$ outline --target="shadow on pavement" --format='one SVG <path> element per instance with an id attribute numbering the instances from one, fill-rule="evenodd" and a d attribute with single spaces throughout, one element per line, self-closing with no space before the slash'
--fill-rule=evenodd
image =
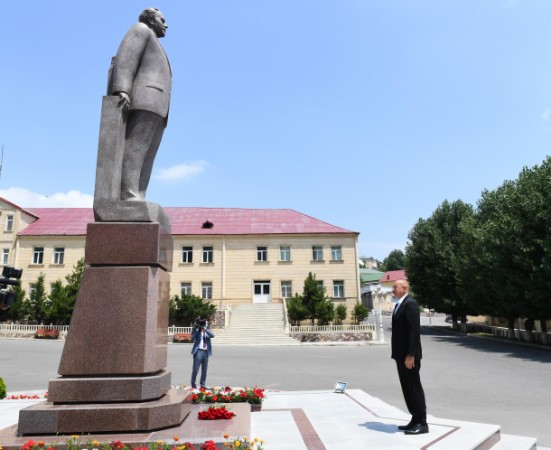
<path id="1" fill-rule="evenodd" d="M 367 423 L 359 424 L 359 426 L 372 430 L 389 434 L 394 434 L 400 431 L 397 427 L 396 425 L 390 424 L 385 424 L 381 422 L 365 422 Z"/>
<path id="2" fill-rule="evenodd" d="M 463 347 L 482 352 L 488 352 L 505 354 L 510 357 L 544 363 L 551 363 L 551 349 L 543 347 L 535 346 L 529 344 L 484 336 L 468 335 L 457 333 L 450 330 L 446 331 L 427 327 L 422 327 L 422 335 L 431 336 L 437 342 L 441 342 Z"/>

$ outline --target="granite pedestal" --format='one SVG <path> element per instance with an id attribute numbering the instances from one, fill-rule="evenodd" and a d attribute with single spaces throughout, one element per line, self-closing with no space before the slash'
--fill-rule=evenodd
<path id="1" fill-rule="evenodd" d="M 61 377 L 50 381 L 48 401 L 20 411 L 18 432 L 23 435 L 70 433 L 139 432 L 163 429 L 181 424 L 191 409 L 191 397 L 179 391 L 170 390 L 171 374 L 166 370 L 169 287 L 169 272 L 172 262 L 172 237 L 160 223 L 96 223 L 88 225 L 85 260 L 90 266 L 85 269 L 58 371 Z"/>

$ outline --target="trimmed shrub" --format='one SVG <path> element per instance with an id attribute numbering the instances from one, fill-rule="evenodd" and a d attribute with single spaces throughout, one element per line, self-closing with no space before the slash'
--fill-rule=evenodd
<path id="1" fill-rule="evenodd" d="M 0 400 L 4 399 L 6 397 L 7 389 L 5 384 L 2 378 L 0 376 Z"/>

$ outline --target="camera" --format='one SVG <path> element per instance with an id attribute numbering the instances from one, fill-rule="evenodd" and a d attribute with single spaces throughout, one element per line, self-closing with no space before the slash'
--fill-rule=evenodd
<path id="1" fill-rule="evenodd" d="M 206 328 L 207 321 L 206 319 L 201 317 L 202 316 L 198 316 L 195 320 L 195 325 L 193 326 L 197 329 L 198 328 Z"/>
<path id="2" fill-rule="evenodd" d="M 2 278 L 0 278 L 0 310 L 6 310 L 13 304 L 15 297 L 15 293 L 13 290 L 12 286 L 18 286 L 20 283 L 20 279 L 24 270 L 8 266 L 4 266 L 2 274 Z"/>

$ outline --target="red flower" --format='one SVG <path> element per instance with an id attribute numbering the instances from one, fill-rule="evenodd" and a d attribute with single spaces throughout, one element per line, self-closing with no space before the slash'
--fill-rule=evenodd
<path id="1" fill-rule="evenodd" d="M 244 391 L 242 391 L 240 395 L 241 395 L 242 398 L 246 398 L 247 397 L 247 393 Z"/>
<path id="2" fill-rule="evenodd" d="M 219 396 L 215 395 L 212 397 L 213 401 L 216 401 L 214 402 L 218 401 L 218 397 Z"/>
<path id="3" fill-rule="evenodd" d="M 198 395 L 196 394 L 192 394 L 192 401 L 196 401 L 198 399 Z"/>
<path id="4" fill-rule="evenodd" d="M 212 440 L 207 440 L 209 441 L 205 441 L 203 445 L 201 446 L 201 450 L 219 450 L 219 449 Z"/>
<path id="5" fill-rule="evenodd" d="M 256 388 L 255 390 L 254 388 L 254 394 L 259 397 L 262 398 L 264 397 L 264 390 L 260 388 Z"/>
<path id="6" fill-rule="evenodd" d="M 231 419 L 236 415 L 232 411 L 228 411 L 225 407 L 215 408 L 216 407 L 211 407 L 205 410 L 198 412 L 198 420 L 216 420 Z"/>

